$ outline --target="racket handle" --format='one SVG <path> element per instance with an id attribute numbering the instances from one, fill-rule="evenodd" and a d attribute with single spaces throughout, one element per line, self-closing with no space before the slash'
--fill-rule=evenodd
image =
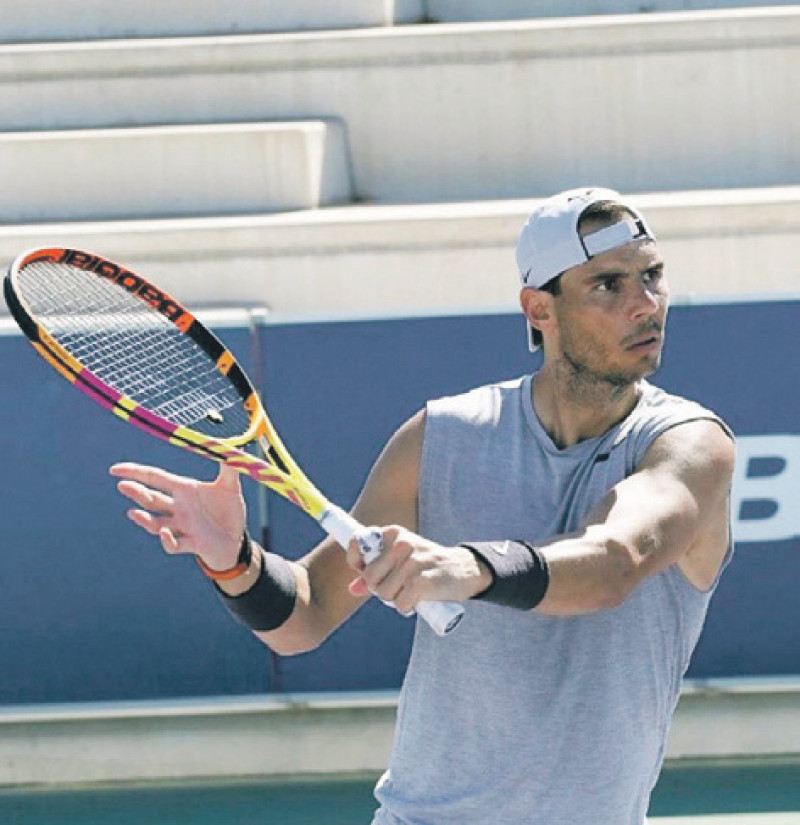
<path id="1" fill-rule="evenodd" d="M 325 531 L 345 549 L 354 536 L 359 544 L 364 560 L 369 563 L 380 553 L 382 546 L 380 532 L 367 529 L 348 513 L 335 505 L 329 505 L 318 521 Z M 431 627 L 437 635 L 444 636 L 451 632 L 460 622 L 465 612 L 463 606 L 457 602 L 445 602 L 423 601 L 416 604 L 416 611 Z"/>

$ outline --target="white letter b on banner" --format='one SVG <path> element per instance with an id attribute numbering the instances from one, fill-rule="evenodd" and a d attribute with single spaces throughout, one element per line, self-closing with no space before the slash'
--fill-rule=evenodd
<path id="1" fill-rule="evenodd" d="M 737 440 L 737 455 L 733 481 L 732 506 L 734 537 L 737 542 L 765 542 L 785 540 L 800 536 L 800 436 L 790 435 L 743 436 Z M 763 471 L 759 473 L 759 461 Z"/>

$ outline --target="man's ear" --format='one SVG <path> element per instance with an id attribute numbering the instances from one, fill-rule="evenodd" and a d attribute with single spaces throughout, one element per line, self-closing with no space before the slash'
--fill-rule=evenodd
<path id="1" fill-rule="evenodd" d="M 547 291 L 526 287 L 520 291 L 520 305 L 529 323 L 540 332 L 551 330 L 554 323 L 553 296 Z"/>

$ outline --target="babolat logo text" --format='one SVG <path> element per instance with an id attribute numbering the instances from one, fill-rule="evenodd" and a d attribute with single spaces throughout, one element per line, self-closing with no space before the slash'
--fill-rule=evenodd
<path id="1" fill-rule="evenodd" d="M 737 542 L 772 542 L 794 539 L 800 535 L 800 435 L 786 434 L 742 436 L 737 439 L 737 458 L 734 473 L 732 499 L 734 537 Z"/>
<path id="2" fill-rule="evenodd" d="M 111 262 L 84 252 L 73 250 L 65 250 L 60 262 L 88 271 L 114 282 L 129 292 L 136 295 L 149 304 L 175 324 L 183 315 L 187 314 L 183 308 L 158 289 L 131 272 Z"/>

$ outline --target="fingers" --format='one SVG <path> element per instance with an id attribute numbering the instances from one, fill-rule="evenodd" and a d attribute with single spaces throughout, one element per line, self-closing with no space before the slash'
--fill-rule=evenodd
<path id="1" fill-rule="evenodd" d="M 173 512 L 175 504 L 173 497 L 145 486 L 137 481 L 124 480 L 117 483 L 118 491 L 131 500 L 139 507 L 157 513 L 169 515 Z"/>
<path id="2" fill-rule="evenodd" d="M 403 615 L 409 615 L 413 613 L 418 602 L 422 600 L 425 581 L 425 573 L 422 566 L 411 556 L 409 559 L 397 573 L 396 577 L 388 577 L 383 586 L 389 593 L 393 593 L 389 599 L 396 609 Z"/>
<path id="3" fill-rule="evenodd" d="M 145 510 L 139 509 L 132 509 L 127 512 L 128 518 L 135 524 L 150 534 L 155 536 L 159 535 L 160 531 L 166 526 L 164 517 L 157 516 Z"/>
<path id="4" fill-rule="evenodd" d="M 180 537 L 173 532 L 169 527 L 162 527 L 158 533 L 163 549 L 169 554 L 173 554 L 181 552 L 180 543 Z"/>
<path id="5" fill-rule="evenodd" d="M 186 483 L 186 479 L 155 467 L 128 462 L 114 464 L 108 471 L 113 476 L 135 482 L 162 492 L 171 495 L 176 488 Z"/>
<path id="6" fill-rule="evenodd" d="M 124 479 L 117 484 L 118 491 L 136 504 L 138 508 L 129 510 L 127 514 L 131 521 L 150 534 L 155 536 L 160 535 L 163 530 L 167 530 L 166 521 L 173 517 L 174 501 L 170 496 L 145 486 L 141 482 Z M 169 536 L 175 536 L 170 529 Z M 174 548 L 167 552 L 177 552 Z"/>
<path id="7" fill-rule="evenodd" d="M 172 554 L 181 552 L 180 544 L 181 534 L 174 528 L 174 518 L 176 506 L 174 498 L 165 491 L 174 491 L 177 485 L 185 481 L 161 469 L 131 463 L 115 464 L 110 469 L 111 475 L 123 479 L 117 483 L 118 491 L 138 506 L 128 511 L 127 516 L 135 524 L 151 535 L 159 537 L 165 552 Z"/>
<path id="8" fill-rule="evenodd" d="M 367 596 L 370 592 L 368 587 L 363 578 L 359 577 L 351 582 L 348 587 L 349 592 L 354 596 L 359 598 Z"/>
<path id="9" fill-rule="evenodd" d="M 144 510 L 132 509 L 127 514 L 130 520 L 151 535 L 158 537 L 165 552 L 169 554 L 187 553 L 194 552 L 190 541 L 169 522 L 167 517 L 156 516 Z"/>
<path id="10" fill-rule="evenodd" d="M 422 559 L 415 556 L 415 550 L 419 550 L 412 539 L 420 539 L 402 528 L 388 527 L 381 531 L 383 548 L 379 556 L 371 561 L 365 562 L 357 541 L 353 540 L 347 550 L 349 565 L 362 574 L 349 585 L 349 592 L 356 597 L 362 597 L 371 593 L 386 602 L 392 603 L 401 613 L 411 612 L 419 598 L 419 587 L 424 566 Z"/>
<path id="11" fill-rule="evenodd" d="M 359 543 L 354 536 L 350 541 L 349 545 L 346 549 L 346 554 L 348 565 L 353 569 L 359 572 L 363 571 L 367 565 Z"/>

